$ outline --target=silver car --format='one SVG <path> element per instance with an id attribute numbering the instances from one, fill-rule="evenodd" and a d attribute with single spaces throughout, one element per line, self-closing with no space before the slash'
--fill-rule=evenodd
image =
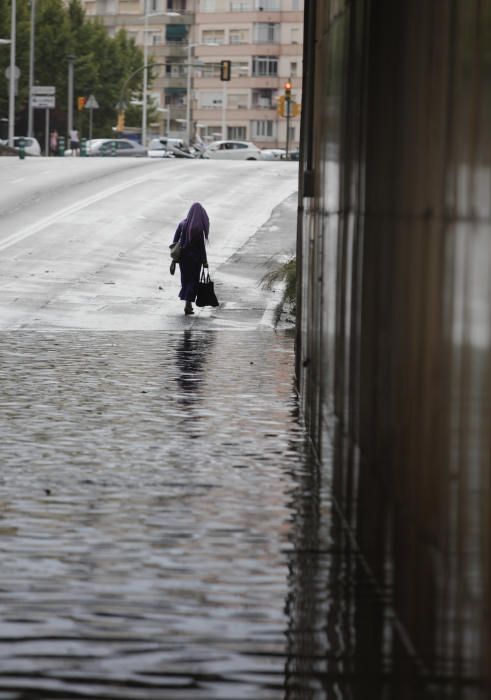
<path id="1" fill-rule="evenodd" d="M 203 158 L 210 159 L 233 160 L 262 160 L 262 154 L 260 149 L 252 142 L 229 140 L 211 142 L 201 156 Z"/>
<path id="2" fill-rule="evenodd" d="M 110 156 L 114 155 L 118 157 L 143 157 L 147 156 L 147 149 L 137 142 L 127 139 L 94 139 L 87 142 L 87 156 Z"/>

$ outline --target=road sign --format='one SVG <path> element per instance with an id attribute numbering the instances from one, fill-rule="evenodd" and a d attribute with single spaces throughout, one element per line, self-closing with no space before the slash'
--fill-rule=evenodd
<path id="1" fill-rule="evenodd" d="M 33 108 L 55 109 L 55 95 L 33 95 L 31 98 L 31 103 Z"/>
<path id="2" fill-rule="evenodd" d="M 35 85 L 37 86 L 32 86 L 31 91 L 31 95 L 41 95 L 48 96 L 46 95 L 54 96 L 56 92 L 56 90 L 55 86 L 41 86 Z"/>
<path id="3" fill-rule="evenodd" d="M 20 76 L 21 72 L 20 69 L 16 66 L 15 65 L 13 71 L 14 79 L 16 79 L 17 80 Z M 10 66 L 8 66 L 5 70 L 4 74 L 7 79 L 10 79 Z"/>
<path id="4" fill-rule="evenodd" d="M 100 107 L 99 106 L 96 99 L 94 95 L 91 94 L 85 104 L 85 109 L 97 109 Z"/>

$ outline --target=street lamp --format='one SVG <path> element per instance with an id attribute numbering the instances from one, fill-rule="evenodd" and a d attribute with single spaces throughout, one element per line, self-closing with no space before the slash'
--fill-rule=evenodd
<path id="1" fill-rule="evenodd" d="M 198 46 L 217 46 L 220 44 L 213 42 L 209 42 L 205 43 L 191 43 L 187 45 L 187 62 L 188 66 L 187 73 L 187 93 L 186 116 L 186 133 L 188 146 L 190 145 L 191 137 L 191 72 L 192 68 L 191 57 L 191 49 Z"/>
<path id="2" fill-rule="evenodd" d="M 147 133 L 147 104 L 148 82 L 148 44 L 147 40 L 148 24 L 148 18 L 156 16 L 167 16 L 171 17 L 182 16 L 179 12 L 166 11 L 162 12 L 150 13 L 147 12 L 147 0 L 144 0 L 144 33 L 143 37 L 144 51 L 143 89 L 142 99 L 143 103 L 142 108 L 142 135 L 141 137 L 142 145 L 145 146 Z"/>
<path id="3" fill-rule="evenodd" d="M 15 88 L 16 72 L 15 68 L 16 38 L 16 0 L 11 0 L 11 26 L 10 49 L 10 61 L 9 84 L 9 106 L 8 129 L 8 145 L 13 148 L 14 145 L 15 111 Z"/>
<path id="4" fill-rule="evenodd" d="M 29 65 L 29 80 L 28 101 L 29 99 L 28 108 L 28 130 L 27 135 L 32 138 L 33 134 L 33 115 L 32 92 L 34 81 L 35 42 L 35 6 L 36 0 L 31 0 L 31 9 L 30 32 L 30 42 Z"/>

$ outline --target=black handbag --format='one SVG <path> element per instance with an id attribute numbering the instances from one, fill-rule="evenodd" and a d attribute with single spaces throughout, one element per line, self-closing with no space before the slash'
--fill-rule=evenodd
<path id="1" fill-rule="evenodd" d="M 203 267 L 198 287 L 196 302 L 196 306 L 201 307 L 207 306 L 216 307 L 219 305 L 217 298 L 214 291 L 214 284 L 209 275 L 208 268 L 205 273 L 205 269 Z"/>
<path id="2" fill-rule="evenodd" d="M 179 262 L 181 255 L 182 249 L 180 239 L 177 242 L 173 243 L 169 246 L 170 250 L 170 255 L 171 259 L 175 262 Z"/>

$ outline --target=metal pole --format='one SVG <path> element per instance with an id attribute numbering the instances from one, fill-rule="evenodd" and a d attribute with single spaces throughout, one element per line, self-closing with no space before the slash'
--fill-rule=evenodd
<path id="1" fill-rule="evenodd" d="M 46 108 L 45 111 L 45 156 L 49 156 L 49 130 L 50 116 L 49 112 L 50 112 L 49 108 Z"/>
<path id="2" fill-rule="evenodd" d="M 166 136 L 169 137 L 170 133 L 170 105 L 167 110 L 167 131 Z"/>
<path id="3" fill-rule="evenodd" d="M 186 116 L 186 130 L 187 144 L 190 145 L 191 137 L 191 50 L 195 44 L 188 43 L 187 60 L 187 93 Z"/>
<path id="4" fill-rule="evenodd" d="M 226 120 L 227 98 L 227 82 L 223 80 L 222 110 L 222 129 L 221 127 L 222 135 L 222 140 L 227 140 L 226 129 Z"/>
<path id="5" fill-rule="evenodd" d="M 91 107 L 89 111 L 89 140 L 92 140 L 93 126 L 93 108 Z"/>
<path id="6" fill-rule="evenodd" d="M 68 58 L 68 111 L 67 142 L 69 141 L 71 136 L 71 132 L 73 129 L 73 114 L 74 76 L 74 58 L 76 57 L 70 55 Z"/>
<path id="7" fill-rule="evenodd" d="M 148 59 L 147 30 L 148 32 L 148 15 L 147 0 L 144 0 L 144 31 L 143 35 L 144 51 L 144 67 L 143 74 L 142 115 L 141 142 L 144 147 L 146 143 L 147 121 L 147 102 L 148 80 L 148 71 L 147 67 Z"/>
<path id="8" fill-rule="evenodd" d="M 14 142 L 15 116 L 15 83 L 16 79 L 15 72 L 16 36 L 16 0 L 11 0 L 11 32 L 10 55 L 9 95 L 9 107 L 8 130 L 8 145 L 13 148 Z"/>
<path id="9" fill-rule="evenodd" d="M 291 99 L 287 97 L 285 101 L 286 107 L 286 155 L 288 158 L 289 150 L 289 137 L 290 127 L 291 105 Z"/>
<path id="10" fill-rule="evenodd" d="M 28 121 L 28 128 L 27 135 L 32 138 L 33 134 L 33 118 L 32 91 L 34 80 L 35 47 L 35 0 L 31 0 L 31 9 L 30 32 L 30 43 L 29 66 L 29 94 Z"/>

